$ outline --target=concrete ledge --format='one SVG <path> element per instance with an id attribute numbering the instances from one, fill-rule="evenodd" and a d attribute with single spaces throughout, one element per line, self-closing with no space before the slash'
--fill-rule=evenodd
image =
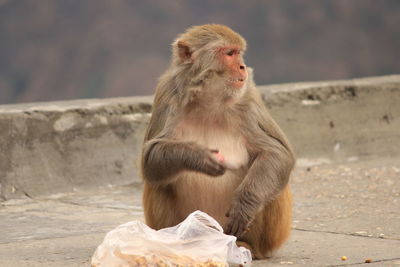
<path id="1" fill-rule="evenodd" d="M 317 159 L 322 162 L 350 160 L 356 160 L 361 157 L 377 156 L 381 157 L 394 157 L 400 155 L 400 75 L 389 75 L 391 76 L 376 77 L 348 80 L 298 83 L 264 86 L 260 87 L 264 100 L 269 108 L 272 115 L 287 134 L 299 158 Z"/>
<path id="2" fill-rule="evenodd" d="M 7 199 L 26 195 L 30 197 L 82 189 L 97 186 L 117 185 L 140 182 L 136 173 L 137 156 L 143 137 L 143 132 L 150 116 L 152 97 L 131 97 L 100 100 L 101 99 L 10 105 L 0 105 L 0 199 Z M 400 156 L 400 75 L 389 76 L 340 81 L 316 82 L 261 86 L 260 90 L 271 113 L 287 134 L 300 158 L 299 164 L 307 163 L 304 159 L 325 162 L 349 160 L 373 156 Z"/>
<path id="3" fill-rule="evenodd" d="M 0 156 L 0 198 L 5 199 L 26 195 L 32 197 L 44 194 L 52 194 L 97 186 L 118 185 L 131 183 L 137 180 L 136 169 L 137 156 L 142 140 L 143 132 L 150 116 L 152 97 L 132 97 L 101 100 L 78 100 L 74 101 L 8 105 L 0 106 L 0 148 L 2 152 Z"/>

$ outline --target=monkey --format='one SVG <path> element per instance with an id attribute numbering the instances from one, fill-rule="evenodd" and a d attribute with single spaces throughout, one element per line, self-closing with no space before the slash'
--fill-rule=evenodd
<path id="1" fill-rule="evenodd" d="M 172 46 L 172 57 L 169 67 L 160 78 L 156 88 L 151 118 L 145 134 L 141 158 L 141 173 L 144 182 L 143 195 L 143 206 L 146 223 L 155 230 L 180 224 L 192 211 L 200 210 L 215 218 L 222 226 L 225 233 L 237 237 L 237 243 L 250 249 L 255 260 L 267 258 L 286 241 L 290 233 L 292 200 L 289 184 L 289 177 L 295 163 L 294 153 L 284 133 L 270 115 L 255 84 L 253 77 L 253 70 L 245 65 L 243 56 L 247 46 L 245 39 L 226 25 L 208 24 L 189 28 L 177 37 Z"/>

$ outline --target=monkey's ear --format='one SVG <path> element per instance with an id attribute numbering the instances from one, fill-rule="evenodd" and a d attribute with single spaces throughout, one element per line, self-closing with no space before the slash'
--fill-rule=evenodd
<path id="1" fill-rule="evenodd" d="M 186 61 L 191 60 L 192 53 L 188 45 L 182 41 L 178 41 L 177 43 L 178 55 L 180 59 L 182 62 Z"/>

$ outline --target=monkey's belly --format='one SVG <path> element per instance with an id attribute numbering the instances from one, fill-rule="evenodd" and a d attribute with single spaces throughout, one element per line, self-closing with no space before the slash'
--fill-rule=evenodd
<path id="1" fill-rule="evenodd" d="M 207 213 L 219 222 L 223 227 L 227 222 L 227 218 L 224 216 L 230 207 L 234 191 L 240 183 L 244 176 L 238 173 L 240 172 L 227 171 L 223 176 L 217 177 L 211 177 L 203 174 L 191 172 L 185 172 L 180 175 L 176 182 L 176 195 L 177 199 L 176 204 L 176 211 L 178 211 L 179 217 L 182 219 L 186 218 L 190 213 L 196 210 L 200 210 Z"/>

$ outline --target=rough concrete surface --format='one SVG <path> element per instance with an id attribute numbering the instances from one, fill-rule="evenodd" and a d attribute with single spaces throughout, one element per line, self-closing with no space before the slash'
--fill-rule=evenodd
<path id="1" fill-rule="evenodd" d="M 328 161 L 340 161 L 357 157 L 363 157 L 372 155 L 387 156 L 399 156 L 400 146 L 400 75 L 387 76 L 338 81 L 308 82 L 276 85 L 262 86 L 260 90 L 271 113 L 288 136 L 293 145 L 298 157 L 319 158 Z"/>
<path id="2" fill-rule="evenodd" d="M 117 185 L 132 183 L 136 172 L 137 157 L 143 138 L 143 133 L 149 117 L 151 108 L 151 97 L 132 97 L 100 100 L 79 100 L 73 101 L 7 105 L 0 106 L 0 172 L 0 198 L 7 199 L 18 197 L 22 195 L 34 197 L 39 195 L 73 191 L 75 189 L 91 188 L 108 184 Z"/>
<path id="3" fill-rule="evenodd" d="M 400 266 L 400 162 L 398 158 L 377 159 L 341 164 L 331 164 L 303 167 L 297 167 L 292 177 L 291 184 L 294 197 L 293 231 L 289 241 L 271 259 L 253 262 L 253 266 L 343 266 L 347 265 L 374 266 Z M 141 185 L 107 187 L 93 191 L 86 191 L 60 194 L 32 199 L 27 198 L 2 202 L 0 206 L 0 266 L 16 267 L 23 266 L 39 266 L 43 267 L 58 266 L 89 266 L 90 259 L 96 247 L 100 244 L 106 233 L 120 224 L 133 220 L 143 220 L 141 204 Z M 369 257 L 374 263 L 367 264 L 363 262 Z M 346 261 L 341 260 L 341 256 L 348 256 Z"/>

